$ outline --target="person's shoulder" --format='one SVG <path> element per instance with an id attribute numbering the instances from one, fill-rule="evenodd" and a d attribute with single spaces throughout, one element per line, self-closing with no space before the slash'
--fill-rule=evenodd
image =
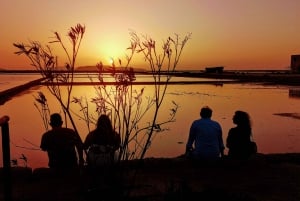
<path id="1" fill-rule="evenodd" d="M 216 124 L 220 125 L 220 124 L 217 120 L 209 119 L 210 121 Z"/>
<path id="2" fill-rule="evenodd" d="M 96 132 L 97 134 L 96 130 L 93 130 L 91 131 L 85 136 L 90 137 L 91 137 L 95 135 Z"/>
<path id="3" fill-rule="evenodd" d="M 42 135 L 49 135 L 47 134 L 51 133 L 52 130 L 47 130 L 49 131 L 45 131 Z"/>
<path id="4" fill-rule="evenodd" d="M 238 129 L 237 127 L 233 127 L 229 129 L 229 133 L 232 134 L 237 133 Z"/>
<path id="5" fill-rule="evenodd" d="M 60 127 L 59 130 L 68 131 L 74 131 L 74 129 L 66 127 Z"/>
<path id="6" fill-rule="evenodd" d="M 219 122 L 215 120 L 211 120 L 212 124 L 213 124 L 220 129 L 222 129 L 222 127 L 220 123 Z"/>
<path id="7" fill-rule="evenodd" d="M 199 123 L 200 125 L 201 119 L 195 119 L 197 120 L 193 120 L 191 124 L 191 128 L 197 126 Z"/>
<path id="8" fill-rule="evenodd" d="M 192 121 L 192 125 L 193 124 L 203 121 L 203 118 L 199 118 L 201 119 L 196 119 Z"/>
<path id="9" fill-rule="evenodd" d="M 76 134 L 75 130 L 70 128 L 65 127 L 61 127 L 59 130 L 59 132 L 65 133 Z"/>
<path id="10" fill-rule="evenodd" d="M 47 131 L 42 134 L 43 139 L 44 138 L 50 135 L 53 131 L 51 130 Z"/>

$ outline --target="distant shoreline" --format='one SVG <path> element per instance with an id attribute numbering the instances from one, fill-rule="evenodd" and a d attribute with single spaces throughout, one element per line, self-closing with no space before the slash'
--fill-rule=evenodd
<path id="1" fill-rule="evenodd" d="M 238 69 L 234 70 L 224 70 L 223 73 L 283 73 L 287 74 L 292 72 L 289 70 L 271 70 L 273 69 L 267 70 L 263 70 L 255 69 L 257 70 L 250 69 L 240 70 L 242 69 Z M 34 69 L 8 69 L 4 69 L 0 68 L 0 73 L 40 73 L 41 71 Z M 95 68 L 93 68 L 87 69 L 89 68 L 77 68 L 73 71 L 76 73 L 96 73 L 100 72 Z M 179 70 L 175 70 L 174 72 L 175 74 L 180 73 L 205 73 L 205 69 L 194 70 L 190 69 L 185 70 L 181 69 Z M 137 73 L 151 73 L 151 71 L 145 69 L 137 68 L 133 68 L 134 72 Z M 120 68 L 115 68 L 117 72 L 121 72 L 125 70 Z M 65 70 L 53 70 L 53 72 L 68 72 Z M 111 72 L 108 68 L 103 73 L 107 73 Z M 168 71 L 161 71 L 162 73 L 166 73 Z"/>
<path id="2" fill-rule="evenodd" d="M 233 80 L 233 82 L 243 83 L 247 82 L 251 83 L 252 82 L 256 82 L 264 84 L 278 84 L 287 85 L 300 86 L 300 73 L 294 73 L 289 70 L 225 70 L 222 72 L 205 72 L 205 70 L 187 70 L 185 71 L 177 71 L 171 72 L 163 71 L 159 72 L 163 75 L 170 75 L 178 77 L 185 77 L 208 78 L 217 79 L 221 82 L 225 80 Z M 35 70 L 6 70 L 0 69 L 0 74 L 33 74 L 31 73 L 37 74 L 42 72 Z M 81 70 L 75 70 L 74 72 L 75 74 L 84 73 L 99 73 L 99 71 L 92 69 L 87 70 L 83 69 Z M 152 75 L 152 72 L 139 69 L 132 71 L 137 75 Z M 61 70 L 51 71 L 57 73 L 66 73 L 69 71 Z M 121 73 L 125 72 L 124 69 L 118 69 L 114 71 L 116 73 Z M 107 74 L 112 73 L 111 70 L 106 70 L 102 72 Z"/>

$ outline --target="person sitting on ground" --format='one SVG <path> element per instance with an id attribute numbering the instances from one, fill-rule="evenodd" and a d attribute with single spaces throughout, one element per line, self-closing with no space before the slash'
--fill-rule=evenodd
<path id="1" fill-rule="evenodd" d="M 73 129 L 67 128 L 62 127 L 63 122 L 61 117 L 59 113 L 55 113 L 50 116 L 50 124 L 52 129 L 46 132 L 42 135 L 40 147 L 42 150 L 47 152 L 49 161 L 47 165 L 51 168 L 66 169 L 72 168 L 76 168 L 83 165 L 83 145 L 81 140 L 79 136 Z"/>
<path id="2" fill-rule="evenodd" d="M 110 119 L 107 115 L 103 114 L 98 118 L 98 119 L 96 128 L 87 135 L 84 142 L 84 149 L 87 150 L 87 164 L 90 166 L 100 166 L 108 164 L 109 165 L 114 162 L 115 156 L 115 152 L 119 149 L 121 141 L 120 135 L 115 131 L 113 127 Z"/>
<path id="3" fill-rule="evenodd" d="M 229 150 L 228 151 L 228 156 L 229 158 L 238 159 L 245 159 L 249 158 L 252 153 L 250 152 L 256 152 L 251 150 L 251 141 L 252 133 L 251 122 L 249 114 L 247 112 L 241 111 L 237 110 L 239 111 L 235 111 L 235 113 L 233 117 L 233 123 L 236 124 L 236 127 L 231 128 L 228 133 L 228 135 L 226 141 L 226 145 Z"/>
<path id="4" fill-rule="evenodd" d="M 218 122 L 211 119 L 212 113 L 212 109 L 207 106 L 201 109 L 200 114 L 201 118 L 194 121 L 190 128 L 188 140 L 186 146 L 186 155 L 198 159 L 218 159 L 224 155 L 224 146 L 222 136 L 222 128 Z"/>

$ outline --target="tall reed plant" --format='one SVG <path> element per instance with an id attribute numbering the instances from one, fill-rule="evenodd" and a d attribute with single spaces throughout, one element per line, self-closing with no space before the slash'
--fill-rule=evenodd
<path id="1" fill-rule="evenodd" d="M 116 131 L 120 133 L 121 137 L 121 147 L 119 151 L 119 160 L 140 159 L 144 158 L 156 135 L 166 130 L 165 125 L 175 121 L 175 117 L 179 106 L 172 100 L 168 118 L 162 120 L 159 113 L 167 91 L 168 85 L 173 73 L 175 72 L 184 48 L 192 34 L 187 34 L 182 40 L 177 34 L 173 37 L 168 37 L 159 48 L 155 40 L 150 37 L 140 35 L 133 31 L 130 32 L 130 45 L 127 49 L 128 53 L 123 64 L 121 59 L 118 59 L 118 66 L 113 62 L 111 66 L 107 68 L 100 61 L 96 66 L 98 75 L 96 80 L 87 74 L 94 87 L 95 95 L 89 101 L 85 96 L 73 97 L 72 93 L 74 81 L 76 59 L 85 31 L 85 26 L 78 24 L 74 27 L 71 27 L 68 33 L 68 38 L 71 43 L 71 51 L 68 51 L 62 39 L 58 33 L 54 31 L 54 39 L 50 43 L 59 43 L 68 58 L 63 70 L 58 69 L 56 59 L 49 45 L 44 46 L 37 42 L 31 41 L 27 44 L 14 44 L 15 47 L 19 49 L 16 54 L 25 54 L 30 60 L 32 64 L 41 74 L 46 80 L 47 88 L 60 104 L 65 115 L 70 121 L 74 129 L 78 130 L 76 126 L 75 117 L 82 120 L 86 123 L 88 132 L 91 130 L 91 124 L 95 124 L 99 115 L 106 114 L 110 116 Z M 145 72 L 153 78 L 153 94 L 149 95 L 145 95 L 145 86 L 138 89 L 135 84 L 136 78 L 136 73 L 130 65 L 136 55 L 142 55 L 146 64 L 149 68 Z M 49 110 L 46 98 L 40 93 L 35 100 L 41 105 L 39 110 L 45 125 L 48 120 Z M 80 110 L 73 113 L 71 109 L 71 103 L 79 105 Z M 111 83 L 107 82 L 107 75 L 115 81 Z M 91 111 L 91 104 L 96 105 L 96 111 Z M 146 125 L 141 123 L 147 121 Z"/>
<path id="2" fill-rule="evenodd" d="M 42 77 L 46 79 L 46 85 L 49 91 L 56 99 L 59 103 L 61 107 L 64 114 L 65 121 L 66 127 L 68 122 L 67 119 L 70 121 L 75 131 L 78 133 L 78 131 L 70 109 L 72 91 L 73 87 L 74 77 L 74 73 L 77 56 L 80 48 L 81 42 L 85 33 L 85 26 L 78 24 L 75 27 L 71 27 L 67 35 L 68 39 L 71 44 L 71 50 L 68 50 L 66 45 L 64 41 L 58 32 L 54 32 L 54 39 L 50 41 L 48 45 L 43 45 L 37 41 L 30 41 L 26 44 L 20 43 L 14 43 L 13 45 L 20 50 L 14 53 L 18 55 L 24 54 L 31 61 L 31 65 L 36 68 L 37 72 L 38 70 L 42 76 Z M 53 43 L 58 43 L 61 47 L 67 56 L 67 60 L 65 64 L 63 69 L 59 69 L 57 65 L 57 56 L 54 55 L 50 46 Z M 41 106 L 40 113 L 43 119 L 44 126 L 49 124 L 45 123 L 49 120 L 48 114 L 49 116 L 49 108 L 46 101 L 47 101 L 46 97 L 42 94 L 40 92 L 36 100 Z"/>

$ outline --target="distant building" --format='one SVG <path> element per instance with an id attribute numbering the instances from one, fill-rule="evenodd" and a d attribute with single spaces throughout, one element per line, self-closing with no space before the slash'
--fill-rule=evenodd
<path id="1" fill-rule="evenodd" d="M 291 71 L 293 72 L 300 73 L 300 55 L 291 55 Z"/>

